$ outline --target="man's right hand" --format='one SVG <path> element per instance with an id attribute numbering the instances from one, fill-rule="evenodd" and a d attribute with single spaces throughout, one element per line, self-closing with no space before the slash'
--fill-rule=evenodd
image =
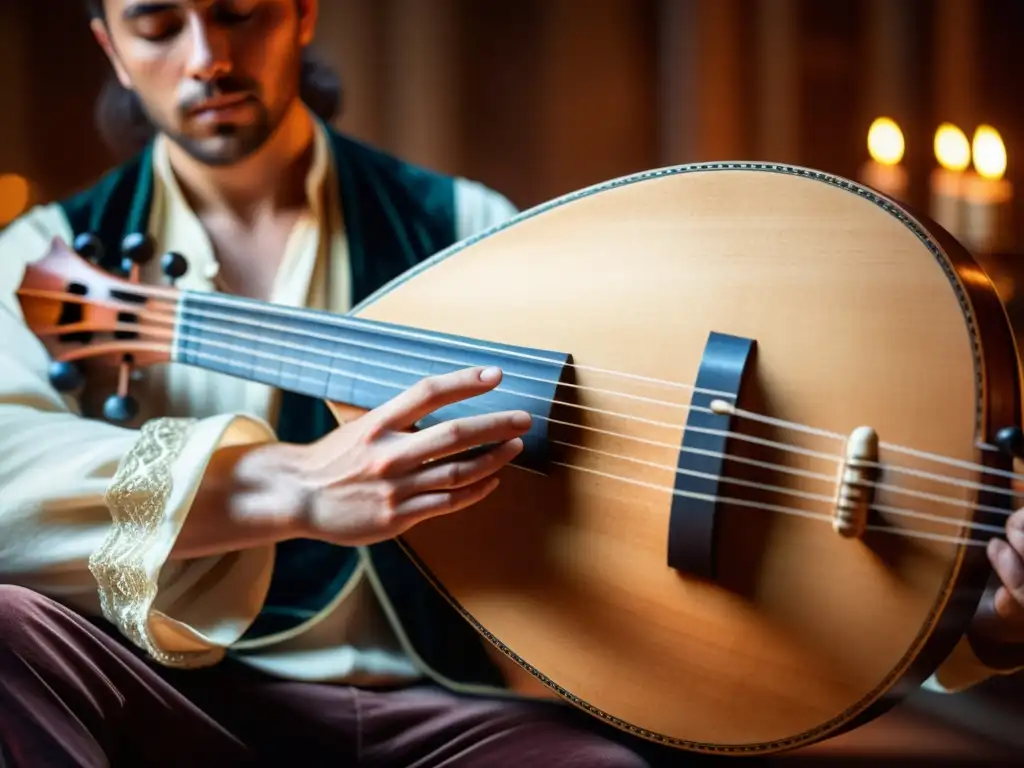
<path id="1" fill-rule="evenodd" d="M 496 387 L 501 379 L 501 370 L 473 368 L 424 379 L 389 402 L 336 429 L 317 442 L 306 446 L 282 445 L 245 466 L 248 481 L 262 487 L 262 492 L 248 497 L 264 510 L 273 498 L 285 509 L 297 511 L 302 537 L 320 539 L 347 546 L 367 545 L 397 536 L 423 520 L 469 507 L 489 495 L 497 485 L 495 473 L 516 457 L 524 447 L 520 436 L 527 432 L 532 421 L 528 412 L 516 411 L 486 414 L 449 421 L 412 433 L 414 423 L 444 406 L 482 394 Z M 457 459 L 449 457 L 488 444 L 497 444 L 487 452 Z"/>

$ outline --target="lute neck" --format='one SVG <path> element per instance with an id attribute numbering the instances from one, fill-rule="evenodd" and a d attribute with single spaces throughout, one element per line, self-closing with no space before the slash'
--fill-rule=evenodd
<path id="1" fill-rule="evenodd" d="M 311 397 L 373 410 L 423 378 L 467 367 L 496 365 L 505 372 L 501 386 L 485 395 L 440 409 L 422 422 L 421 427 L 441 420 L 500 410 L 526 410 L 535 416 L 523 455 L 539 460 L 556 391 L 570 364 L 568 354 L 492 342 L 309 309 L 288 307 L 222 293 L 182 292 L 171 360 Z"/>

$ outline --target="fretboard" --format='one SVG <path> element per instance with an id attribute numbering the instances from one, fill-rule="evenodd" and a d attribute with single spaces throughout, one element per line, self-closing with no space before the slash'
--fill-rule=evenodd
<path id="1" fill-rule="evenodd" d="M 305 309 L 288 307 L 216 293 L 183 292 L 181 299 L 173 353 L 174 361 L 260 383 L 283 390 L 366 409 L 374 409 L 425 377 L 468 367 L 496 365 L 505 371 L 500 387 L 484 395 L 437 410 L 419 426 L 458 417 L 502 410 L 526 410 L 536 416 L 529 437 L 545 439 L 552 401 L 569 359 L 567 354 L 491 342 Z"/>

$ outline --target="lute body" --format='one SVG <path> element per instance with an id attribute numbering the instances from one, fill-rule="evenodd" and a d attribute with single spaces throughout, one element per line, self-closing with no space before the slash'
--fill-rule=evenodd
<path id="1" fill-rule="evenodd" d="M 507 370 L 501 393 L 466 408 L 526 407 L 537 416 L 522 466 L 505 469 L 499 491 L 478 507 L 415 527 L 402 540 L 411 557 L 517 673 L 511 678 L 523 693 L 558 695 L 618 728 L 686 750 L 755 755 L 814 743 L 871 718 L 928 677 L 962 638 L 989 574 L 982 548 L 956 539 L 989 537 L 971 524 L 998 524 L 1012 463 L 992 446 L 998 429 L 1019 424 L 1017 358 L 1005 315 L 991 284 L 968 254 L 936 226 L 862 187 L 826 174 L 778 165 L 720 164 L 674 168 L 618 180 L 546 204 L 479 238 L 456 245 L 383 289 L 353 311 L 354 326 L 312 313 L 282 315 L 258 302 L 184 295 L 173 338 L 143 333 L 135 357 L 160 359 L 170 340 L 170 359 L 266 381 L 359 408 L 374 407 L 423 374 L 497 360 Z M 242 367 L 228 345 L 218 362 L 211 323 L 243 329 L 238 312 L 257 326 L 262 346 L 248 346 Z M 27 289 L 54 288 L 81 266 L 53 257 L 28 270 Z M 315 338 L 319 356 L 343 350 L 350 362 L 317 369 L 316 358 L 270 349 Z M 56 321 L 27 292 L 22 299 L 30 325 L 40 330 Z"/>

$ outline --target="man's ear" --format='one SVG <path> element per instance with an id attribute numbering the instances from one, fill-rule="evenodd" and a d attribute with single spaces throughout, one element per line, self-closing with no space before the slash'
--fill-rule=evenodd
<path id="1" fill-rule="evenodd" d="M 300 42 L 302 46 L 307 46 L 311 44 L 315 36 L 319 8 L 319 4 L 318 0 L 298 0 L 298 6 L 300 30 Z"/>
<path id="2" fill-rule="evenodd" d="M 126 89 L 131 90 L 132 84 L 113 46 L 105 23 L 99 19 L 93 19 L 90 23 L 91 30 L 97 42 L 104 52 L 110 62 L 121 85 Z"/>

